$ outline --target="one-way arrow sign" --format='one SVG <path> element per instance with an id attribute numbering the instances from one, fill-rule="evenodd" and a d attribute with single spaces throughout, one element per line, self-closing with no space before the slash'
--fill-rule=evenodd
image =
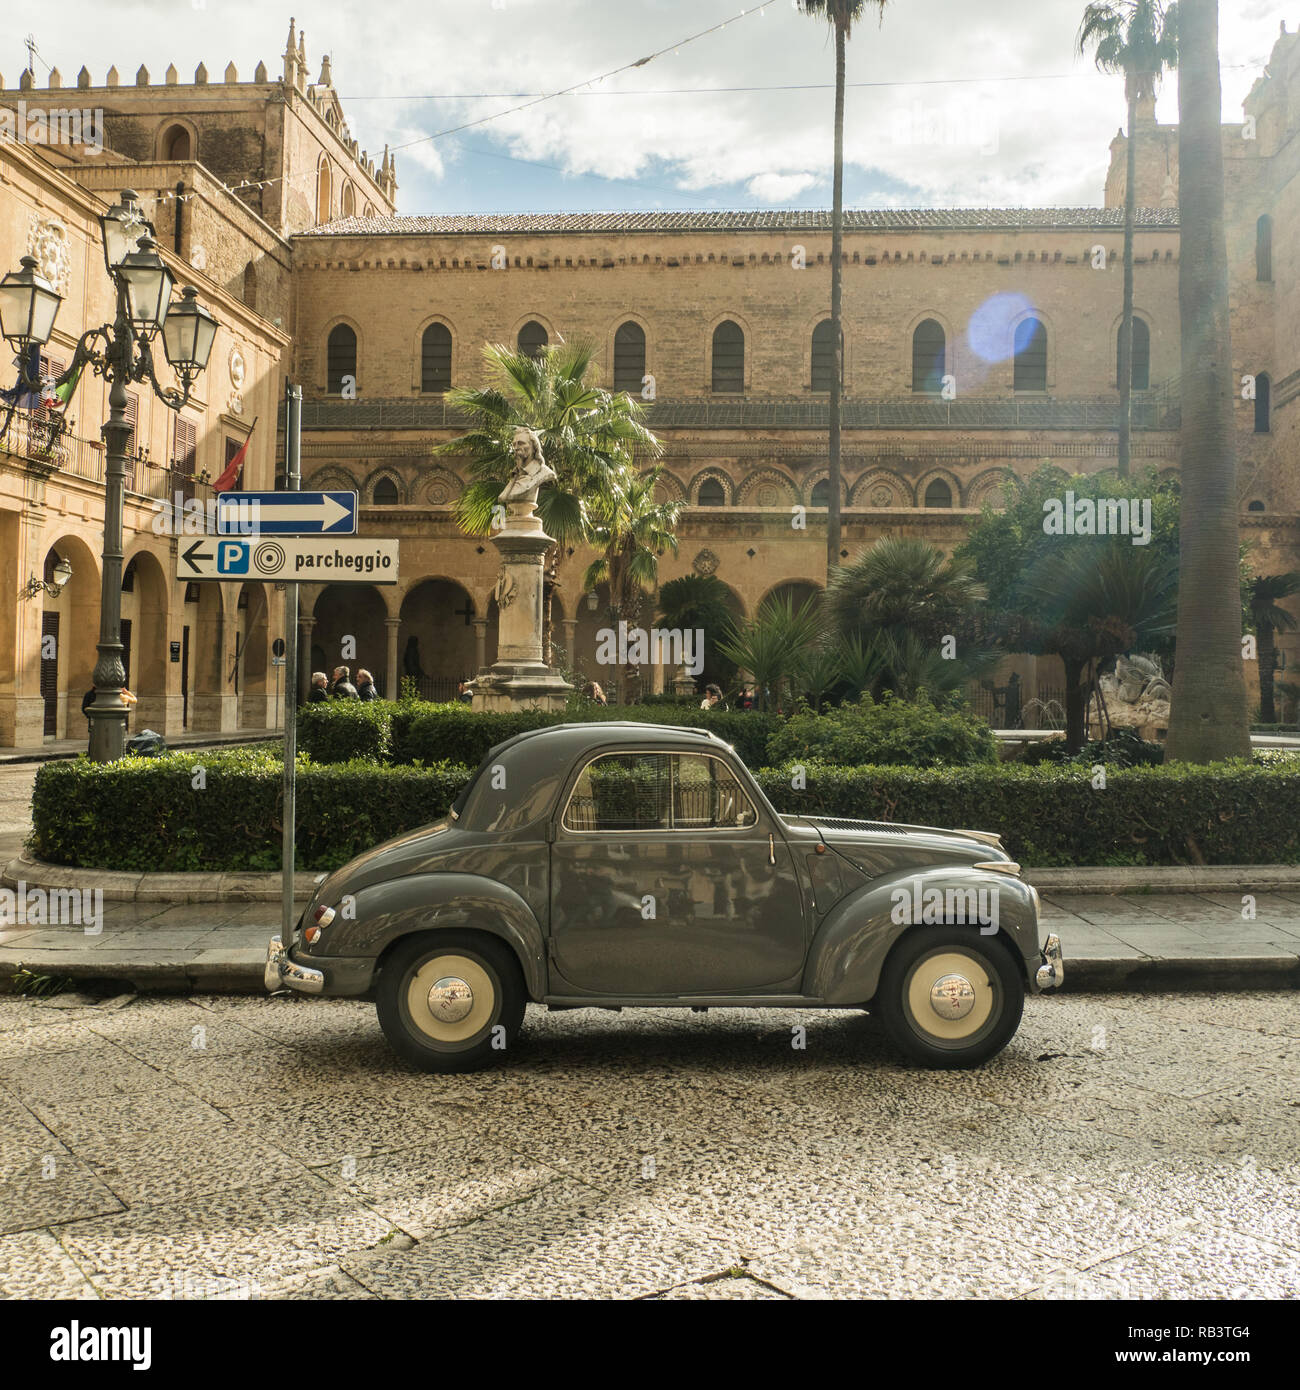
<path id="1" fill-rule="evenodd" d="M 217 530 L 219 534 L 253 535 L 264 534 L 299 535 L 353 535 L 357 529 L 358 493 L 345 491 L 311 492 L 230 492 L 217 494 Z"/>

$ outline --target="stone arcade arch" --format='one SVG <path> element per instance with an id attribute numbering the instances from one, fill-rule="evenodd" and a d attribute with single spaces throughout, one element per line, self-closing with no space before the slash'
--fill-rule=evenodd
<path id="1" fill-rule="evenodd" d="M 39 694 L 44 704 L 44 730 L 47 737 L 86 738 L 88 729 L 80 710 L 81 698 L 92 683 L 97 654 L 100 608 L 100 559 L 80 537 L 69 534 L 56 539 L 46 548 L 42 575 L 48 578 L 54 565 L 65 559 L 72 567 L 72 577 L 57 595 L 45 593 L 25 601 L 41 605 L 41 619 L 32 656 L 33 678 L 26 684 L 33 695 Z M 52 658 L 44 656 L 45 638 L 54 637 Z"/>
<path id="2" fill-rule="evenodd" d="M 168 648 L 172 583 L 158 557 L 148 549 L 139 548 L 126 559 L 121 607 L 123 623 L 124 662 L 127 672 L 127 685 L 138 701 L 127 722 L 132 733 L 147 727 L 165 733 L 180 723 L 178 710 L 173 720 L 168 688 L 169 676 Z"/>
<path id="3" fill-rule="evenodd" d="M 420 694 L 426 699 L 455 700 L 459 680 L 475 675 L 477 667 L 477 646 L 474 619 L 480 615 L 472 594 L 460 583 L 445 576 L 419 578 L 406 588 L 400 605 L 399 646 L 404 655 L 414 637 L 422 675 L 417 677 Z M 489 652 L 486 658 L 490 664 L 494 654 Z"/>
<path id="4" fill-rule="evenodd" d="M 312 670 L 322 670 L 331 678 L 336 665 L 349 666 L 354 683 L 357 670 L 363 667 L 371 671 L 378 689 L 386 696 L 396 697 L 401 690 L 390 691 L 388 677 L 389 637 L 386 621 L 389 616 L 388 604 L 380 588 L 370 585 L 328 585 L 320 590 L 311 608 L 314 625 L 312 631 Z"/>

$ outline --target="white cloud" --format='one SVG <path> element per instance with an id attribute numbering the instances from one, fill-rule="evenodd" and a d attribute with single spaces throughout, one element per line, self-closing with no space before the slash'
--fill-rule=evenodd
<path id="1" fill-rule="evenodd" d="M 748 181 L 747 190 L 756 201 L 766 203 L 781 203 L 791 201 L 817 182 L 816 176 L 805 172 L 788 174 L 772 173 L 759 174 Z"/>

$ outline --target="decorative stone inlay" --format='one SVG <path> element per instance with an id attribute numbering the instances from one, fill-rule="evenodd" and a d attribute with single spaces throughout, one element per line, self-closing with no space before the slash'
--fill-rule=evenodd
<path id="1" fill-rule="evenodd" d="M 41 275 L 46 279 L 64 296 L 68 293 L 70 270 L 70 249 L 66 224 L 54 217 L 41 217 L 34 213 L 30 214 L 26 254 L 35 257 Z"/>
<path id="2" fill-rule="evenodd" d="M 720 562 L 716 554 L 707 549 L 702 549 L 695 557 L 693 561 L 693 568 L 696 573 L 702 576 L 708 576 L 713 574 L 717 571 Z"/>

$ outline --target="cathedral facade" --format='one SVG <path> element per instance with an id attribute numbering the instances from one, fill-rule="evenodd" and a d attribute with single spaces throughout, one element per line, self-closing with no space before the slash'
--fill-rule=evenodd
<path id="1" fill-rule="evenodd" d="M 271 727 L 276 719 L 270 644 L 283 627 L 281 598 L 270 585 L 177 584 L 174 538 L 156 534 L 157 503 L 178 485 L 199 497 L 258 418 L 243 486 L 272 487 L 283 452 L 281 396 L 286 378 L 303 385 L 303 487 L 356 489 L 362 504 L 361 535 L 399 538 L 401 583 L 390 588 L 303 586 L 302 670 L 366 666 L 390 693 L 407 674 L 437 698 L 495 657 L 497 556 L 490 542 L 460 533 L 452 509 L 464 479 L 455 458 L 434 451 L 460 431 L 443 400 L 449 386 L 480 384 L 485 343 L 532 349 L 563 339 L 591 342 L 601 384 L 638 396 L 664 449 L 662 492 L 687 504 L 660 582 L 688 573 L 716 574 L 743 616 L 774 592 L 813 593 L 825 582 L 831 217 L 822 211 L 397 216 L 393 157 L 372 158 L 351 140 L 327 60 L 310 83 L 303 38 L 291 30 L 279 78 L 174 79 L 91 85 L 0 90 L 0 108 L 62 101 L 102 110 L 102 151 L 0 144 L 0 246 L 7 269 L 42 238 L 67 263 L 59 351 L 108 310 L 95 213 L 124 186 L 139 192 L 179 278 L 194 283 L 223 328 L 186 430 L 140 398 L 141 463 L 127 505 L 133 589 L 123 595 L 142 719 L 161 730 Z M 1044 463 L 1087 474 L 1115 468 L 1125 140 L 1115 140 L 1102 206 L 1078 209 L 848 210 L 843 243 L 843 559 L 888 533 L 920 535 L 950 553 L 975 517 Z M 1224 126 L 1241 529 L 1258 573 L 1300 568 L 1300 407 L 1295 163 L 1300 147 L 1300 42 L 1284 32 L 1237 125 Z M 102 521 L 102 382 L 83 383 L 64 457 L 36 458 L 30 419 L 0 440 L 0 567 L 11 595 L 67 554 L 72 581 L 0 608 L 0 746 L 76 733 L 98 625 L 97 533 Z M 1139 113 L 1133 469 L 1176 474 L 1180 400 L 1176 129 L 1157 125 L 1151 107 Z M 594 677 L 606 596 L 582 590 L 589 553 L 561 556 L 552 603 L 556 661 Z M 1008 661 L 1040 689 L 1060 683 L 1048 662 Z M 66 639 L 54 667 L 39 654 L 51 612 Z"/>

